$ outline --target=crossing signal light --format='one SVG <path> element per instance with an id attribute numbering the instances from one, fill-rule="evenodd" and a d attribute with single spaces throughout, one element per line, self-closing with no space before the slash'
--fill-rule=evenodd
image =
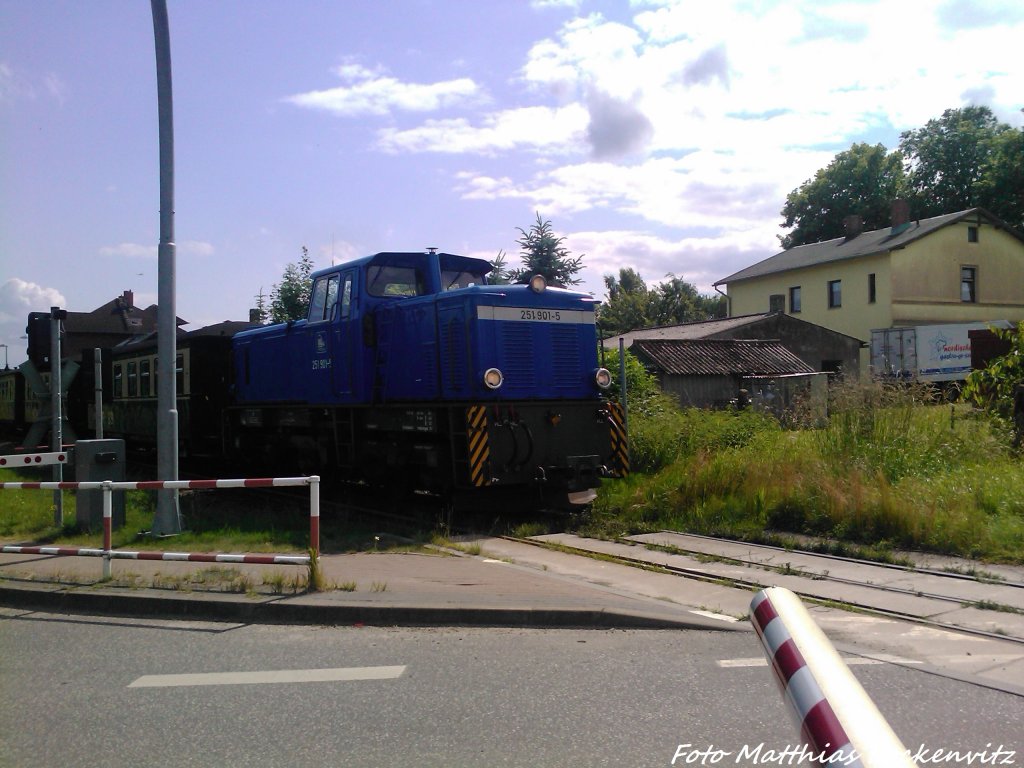
<path id="1" fill-rule="evenodd" d="M 47 365 L 49 361 L 51 341 L 51 316 L 49 312 L 31 312 L 29 316 L 26 330 L 28 341 L 27 355 L 30 361 L 36 366 Z"/>

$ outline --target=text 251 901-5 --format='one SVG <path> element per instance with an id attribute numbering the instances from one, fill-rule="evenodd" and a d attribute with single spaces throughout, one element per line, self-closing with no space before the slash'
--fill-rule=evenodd
<path id="1" fill-rule="evenodd" d="M 545 310 L 521 309 L 521 320 L 527 320 L 550 321 L 556 321 L 560 320 L 560 311 Z"/>

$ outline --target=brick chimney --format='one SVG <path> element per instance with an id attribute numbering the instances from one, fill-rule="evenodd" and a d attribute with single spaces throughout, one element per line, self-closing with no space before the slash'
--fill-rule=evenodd
<path id="1" fill-rule="evenodd" d="M 891 234 L 896 235 L 903 231 L 909 226 L 910 220 L 910 215 L 909 202 L 901 199 L 897 199 L 892 202 L 891 211 Z"/>
<path id="2" fill-rule="evenodd" d="M 125 306 L 129 308 L 134 307 L 134 296 L 132 290 L 124 290 L 123 293 L 122 300 Z"/>
<path id="3" fill-rule="evenodd" d="M 843 219 L 846 240 L 851 240 L 857 237 L 863 231 L 863 221 L 861 215 L 848 215 Z"/>

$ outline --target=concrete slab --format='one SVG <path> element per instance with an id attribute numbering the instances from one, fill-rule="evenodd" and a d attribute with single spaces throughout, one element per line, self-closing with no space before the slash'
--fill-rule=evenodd
<path id="1" fill-rule="evenodd" d="M 536 538 L 544 541 L 615 556 L 638 559 L 655 564 L 690 569 L 698 569 L 708 577 L 752 582 L 760 588 L 772 586 L 784 587 L 805 596 L 877 609 L 923 619 L 950 610 L 951 603 L 904 593 L 884 593 L 884 606 L 880 600 L 878 591 L 870 587 L 814 579 L 799 575 L 782 574 L 754 565 L 747 567 L 726 562 L 700 561 L 693 557 L 649 550 L 645 546 L 581 538 L 568 534 L 555 534 Z"/>
<path id="2" fill-rule="evenodd" d="M 881 568 L 868 563 L 839 562 L 852 584 L 813 577 L 815 573 L 831 577 L 831 573 L 813 562 L 814 556 L 794 552 L 793 563 L 800 559 L 810 565 L 796 574 L 782 573 L 767 568 L 757 560 L 764 554 L 746 544 L 722 541 L 721 552 L 747 552 L 751 558 L 746 565 L 714 560 L 714 540 L 669 533 L 629 537 L 634 543 L 613 542 L 582 538 L 569 534 L 554 534 L 535 538 L 539 541 L 672 567 L 699 571 L 704 577 L 737 580 L 745 585 L 753 583 L 762 587 L 781 586 L 807 598 L 844 603 L 874 611 L 936 622 L 971 630 L 1024 639 L 1024 615 L 1009 612 L 971 608 L 970 603 L 991 599 L 988 595 L 998 595 L 1006 599 L 1020 598 L 1018 588 L 950 579 L 948 585 L 942 577 Z M 887 591 L 878 589 L 870 583 L 873 576 L 879 586 L 902 579 L 907 585 L 920 586 L 927 582 L 929 587 L 961 594 L 964 598 L 936 599 L 909 589 L 905 591 Z M 702 549 L 702 556 L 675 554 L 647 549 L 646 542 L 679 541 L 692 538 Z"/>

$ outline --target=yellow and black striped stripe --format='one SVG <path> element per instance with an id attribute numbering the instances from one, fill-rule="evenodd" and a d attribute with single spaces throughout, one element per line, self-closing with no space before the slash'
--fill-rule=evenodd
<path id="1" fill-rule="evenodd" d="M 624 410 L 620 403 L 613 401 L 608 403 L 610 417 L 609 422 L 609 433 L 610 431 L 612 473 L 617 477 L 626 477 L 630 472 L 630 460 Z"/>
<path id="2" fill-rule="evenodd" d="M 471 486 L 482 487 L 490 484 L 489 462 L 490 454 L 487 413 L 486 406 L 472 406 L 466 409 L 466 418 L 469 472 Z"/>

